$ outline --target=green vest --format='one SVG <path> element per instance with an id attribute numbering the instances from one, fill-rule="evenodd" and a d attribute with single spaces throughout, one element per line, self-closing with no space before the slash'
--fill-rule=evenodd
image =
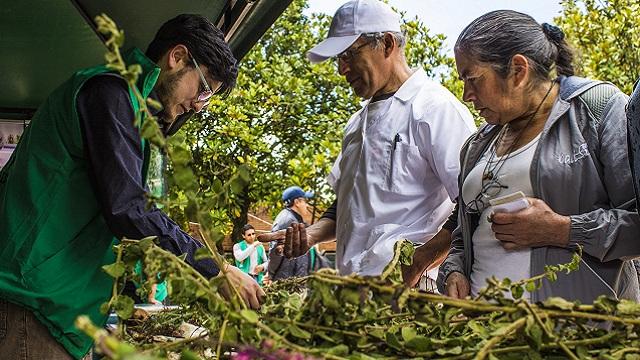
<path id="1" fill-rule="evenodd" d="M 93 76 L 110 72 L 104 65 L 77 72 L 51 94 L 39 108 L 6 166 L 0 172 L 0 297 L 30 309 L 72 356 L 82 358 L 91 347 L 92 340 L 74 327 L 74 319 L 81 314 L 86 314 L 99 326 L 104 325 L 108 316 L 99 312 L 100 305 L 109 299 L 113 280 L 101 270 L 101 266 L 115 262 L 112 246 L 117 240 L 107 227 L 89 179 L 89 165 L 84 150 L 83 138 L 76 106 L 77 94 L 84 83 Z M 161 70 L 136 48 L 126 56 L 127 63 L 139 63 L 144 69 L 137 85 L 144 97 L 149 95 Z M 140 107 L 130 88 L 130 96 L 135 112 Z M 144 140 L 145 164 L 149 148 Z M 147 164 L 140 170 L 145 178 Z"/>
<path id="2" fill-rule="evenodd" d="M 243 272 L 248 274 L 250 271 L 250 258 L 248 257 L 241 261 L 235 260 L 236 267 L 237 267 Z M 262 245 L 256 247 L 257 251 L 257 265 L 263 264 L 264 248 Z M 238 243 L 241 250 L 244 251 L 248 246 L 247 242 L 244 240 Z M 259 285 L 262 285 L 263 273 L 265 272 L 260 272 L 257 276 L 256 280 Z"/>

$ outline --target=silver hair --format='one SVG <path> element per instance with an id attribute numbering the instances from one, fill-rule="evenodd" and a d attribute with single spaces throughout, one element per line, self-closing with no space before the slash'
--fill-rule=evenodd
<path id="1" fill-rule="evenodd" d="M 375 50 L 381 46 L 383 37 L 387 33 L 391 34 L 397 43 L 399 48 L 403 48 L 406 44 L 406 35 L 402 32 L 394 32 L 388 31 L 390 32 L 383 32 L 371 33 L 363 34 L 364 37 L 368 39 L 373 39 L 372 46 Z"/>

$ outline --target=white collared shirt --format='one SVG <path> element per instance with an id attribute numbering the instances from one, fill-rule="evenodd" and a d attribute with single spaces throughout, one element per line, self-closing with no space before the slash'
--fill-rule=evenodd
<path id="1" fill-rule="evenodd" d="M 346 127 L 341 151 L 328 178 L 337 195 L 338 205 L 336 229 L 337 241 L 336 265 L 341 274 L 379 275 L 392 258 L 394 245 L 397 240 L 405 238 L 417 244 L 424 243 L 436 234 L 451 212 L 458 193 L 459 153 L 464 142 L 476 129 L 469 110 L 440 84 L 430 79 L 422 69 L 417 69 L 392 97 L 375 103 L 365 102 L 364 107 L 351 117 Z"/>
<path id="2" fill-rule="evenodd" d="M 261 260 L 261 265 L 263 265 L 263 272 L 265 272 L 268 266 L 268 259 L 266 255 L 266 251 L 262 251 L 262 258 L 258 260 L 258 254 L 257 247 L 264 245 L 256 240 L 253 244 L 247 244 L 247 248 L 245 250 L 241 250 L 239 243 L 234 244 L 233 249 L 233 254 L 235 259 L 240 262 L 244 261 L 249 256 L 249 274 L 252 275 L 259 275 L 255 270 L 259 260 Z"/>

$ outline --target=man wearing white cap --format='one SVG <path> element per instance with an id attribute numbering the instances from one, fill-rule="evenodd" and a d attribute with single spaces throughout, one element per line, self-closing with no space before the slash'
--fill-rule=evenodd
<path id="1" fill-rule="evenodd" d="M 337 61 L 339 73 L 345 77 L 357 95 L 365 99 L 363 108 L 352 116 L 345 129 L 342 150 L 328 178 L 337 195 L 336 203 L 317 223 L 307 228 L 294 224 L 280 237 L 286 237 L 285 254 L 295 256 L 303 253 L 311 246 L 319 242 L 337 239 L 336 264 L 341 274 L 379 275 L 391 259 L 395 242 L 404 238 L 418 244 L 426 243 L 436 235 L 451 212 L 458 194 L 459 152 L 465 139 L 475 131 L 473 120 L 467 108 L 442 86 L 428 77 L 423 69 L 410 69 L 404 56 L 404 36 L 400 28 L 401 18 L 388 5 L 376 0 L 355 0 L 342 5 L 334 15 L 327 38 L 308 52 L 309 61 L 320 62 L 334 57 Z M 448 251 L 450 228 L 437 235 L 446 241 L 434 241 L 434 248 L 423 247 L 431 258 Z"/>

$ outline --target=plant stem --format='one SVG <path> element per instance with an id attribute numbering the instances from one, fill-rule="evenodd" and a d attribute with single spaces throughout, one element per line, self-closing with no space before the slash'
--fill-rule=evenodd
<path id="1" fill-rule="evenodd" d="M 502 333 L 491 338 L 480 350 L 475 356 L 475 360 L 481 360 L 485 359 L 490 352 L 492 348 L 496 345 L 504 338 L 508 336 L 513 332 L 518 330 L 526 324 L 526 316 L 517 320 L 512 324 L 507 327 Z"/>
<path id="2" fill-rule="evenodd" d="M 288 320 L 278 318 L 268 317 L 264 317 L 264 320 L 272 321 L 285 324 L 298 326 L 300 327 L 317 330 L 326 331 L 354 337 L 361 338 L 365 335 L 359 333 L 323 326 L 304 323 Z"/>

